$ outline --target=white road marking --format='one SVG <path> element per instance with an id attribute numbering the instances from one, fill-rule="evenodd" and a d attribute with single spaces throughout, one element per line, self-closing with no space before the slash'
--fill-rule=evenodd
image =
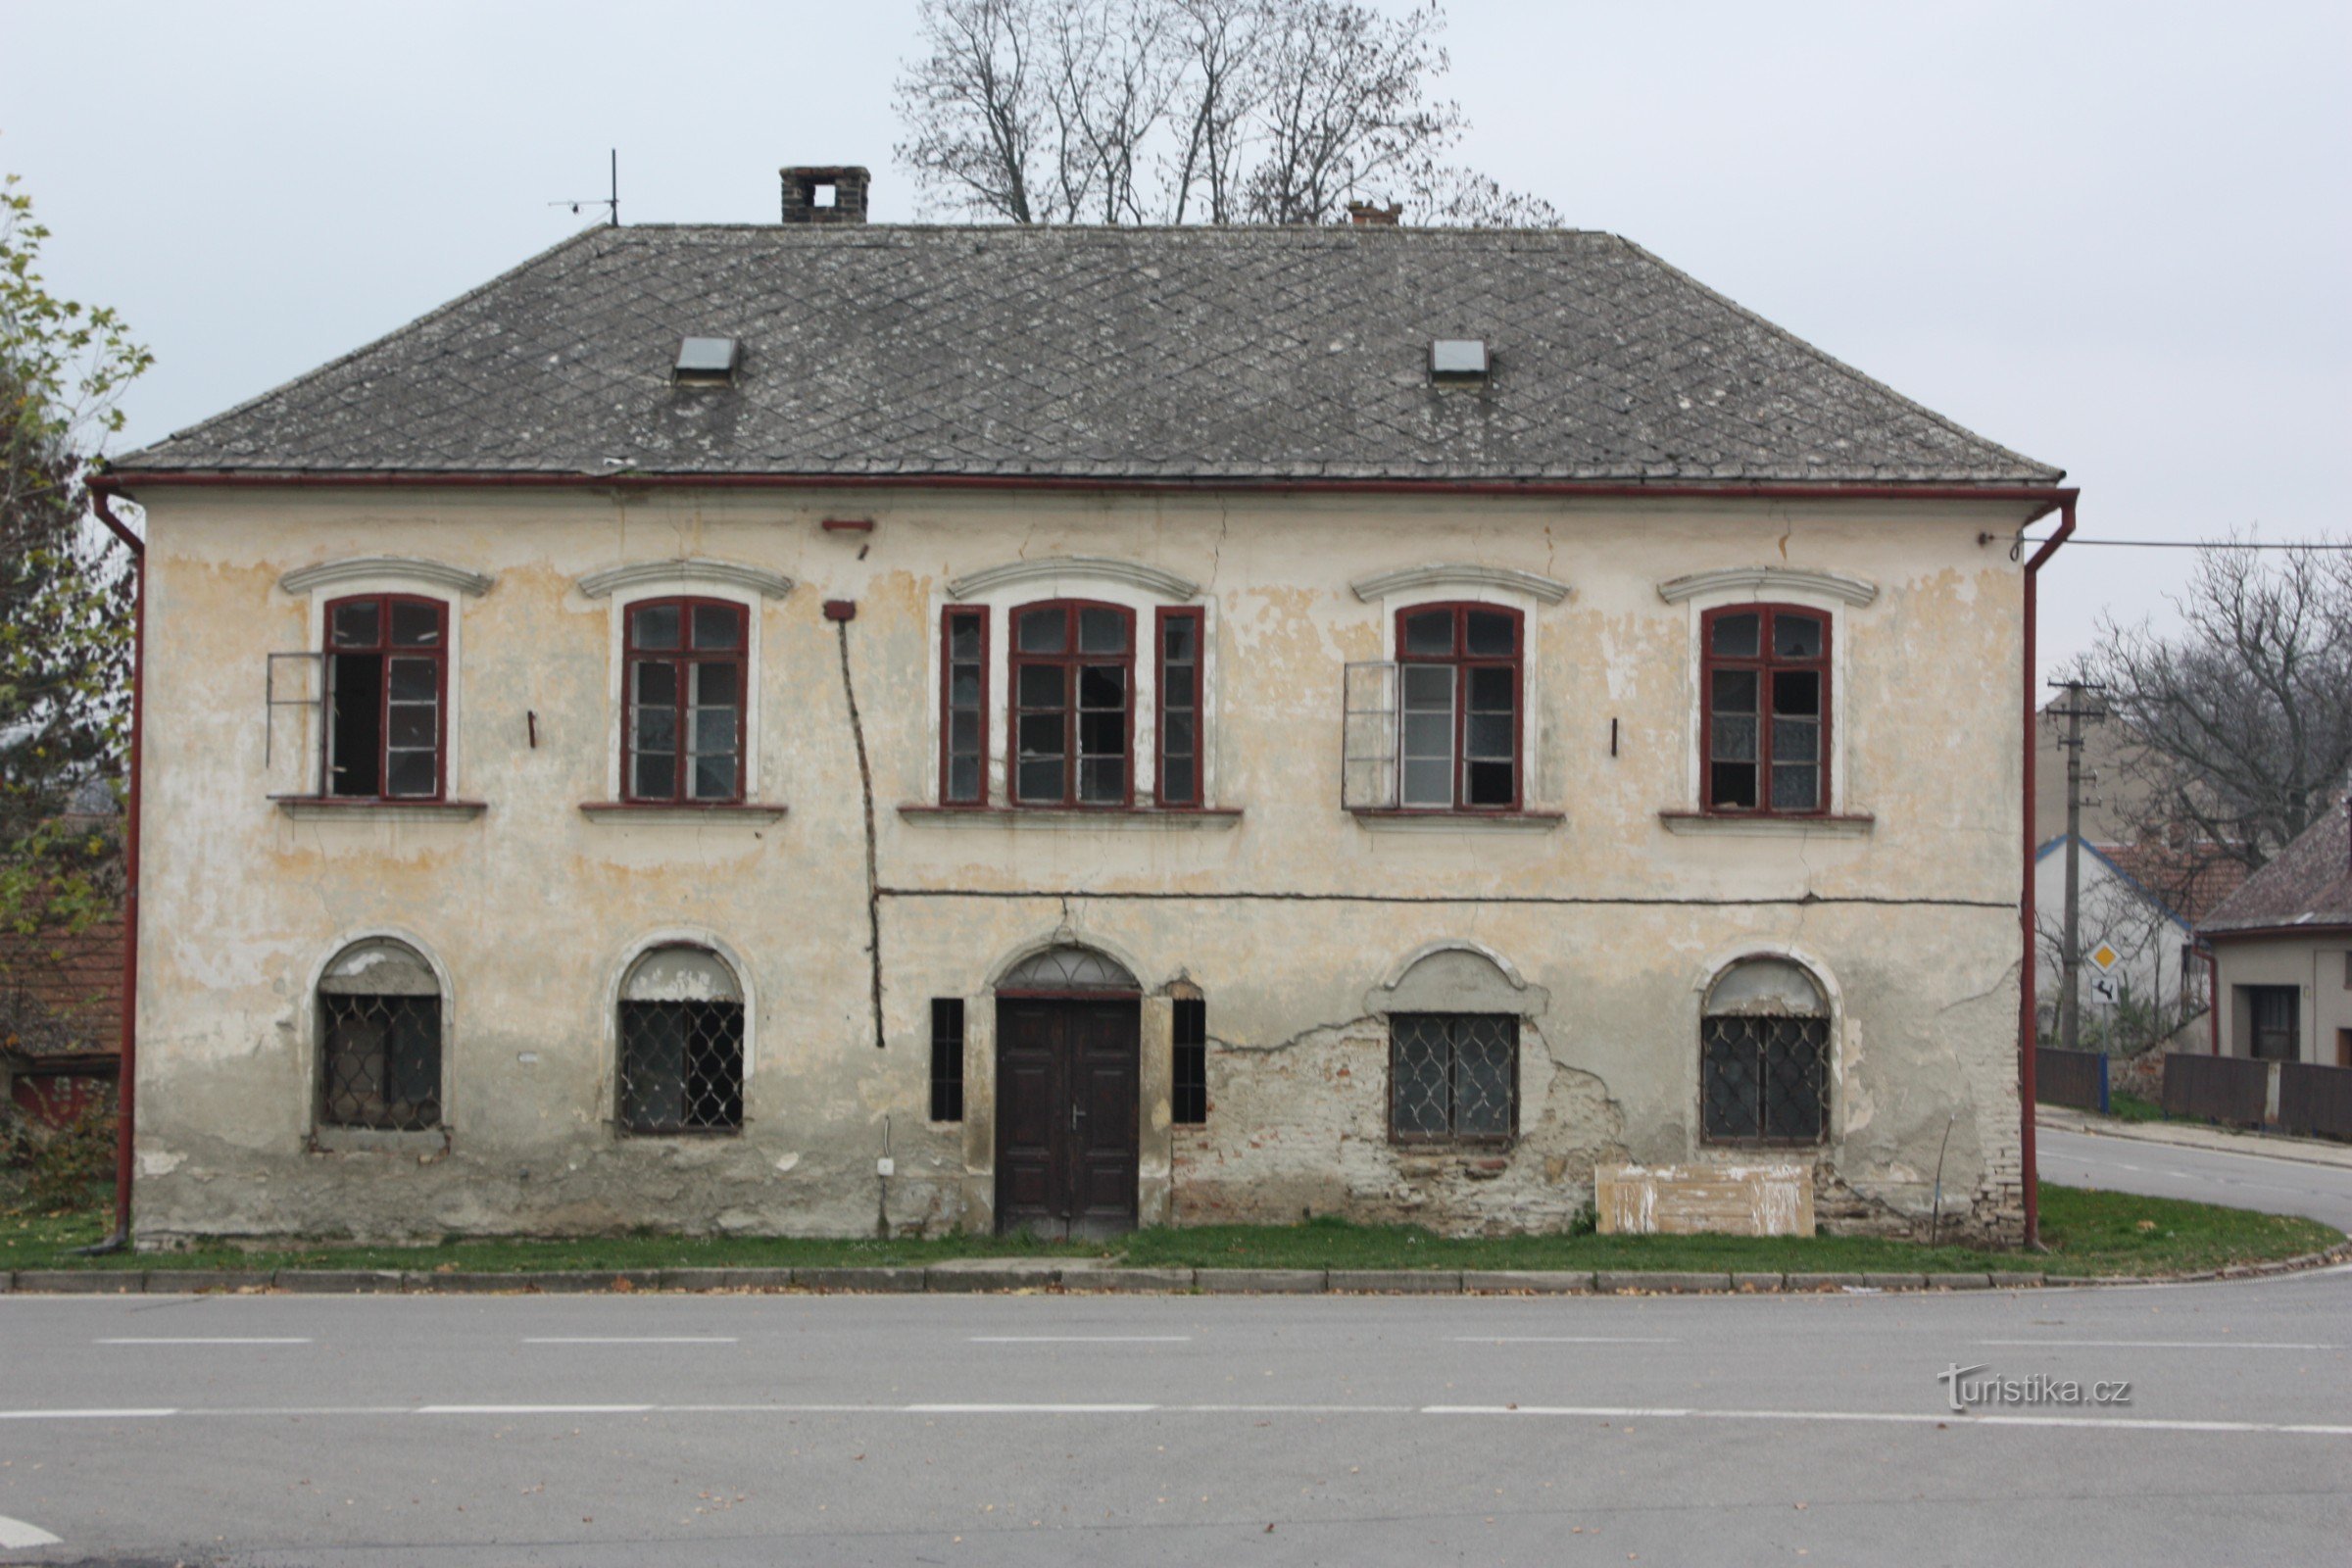
<path id="1" fill-rule="evenodd" d="M 24 1521 L 0 1515 L 0 1549 L 20 1549 L 63 1544 L 61 1538 Z"/>
<path id="2" fill-rule="evenodd" d="M 1669 1337 L 1544 1336 L 1448 1336 L 1448 1343 L 1494 1345 L 1537 1344 L 1644 1345 L 1681 1343 L 1676 1339 Z"/>
<path id="3" fill-rule="evenodd" d="M 314 1343 L 312 1339 L 305 1337 L 123 1337 L 96 1339 L 93 1344 L 103 1346 L 262 1346 L 306 1345 Z"/>
<path id="4" fill-rule="evenodd" d="M 1135 1335 L 1088 1336 L 1070 1335 L 1066 1336 L 972 1336 L 968 1342 L 974 1344 L 1130 1344 L 1152 1343 L 1190 1343 L 1193 1337 L 1189 1335 Z"/>
<path id="5" fill-rule="evenodd" d="M 656 1409 L 653 1404 L 459 1404 L 414 1406 L 414 1413 L 421 1415 L 504 1415 L 645 1413 Z"/>
<path id="6" fill-rule="evenodd" d="M 697 1336 L 568 1336 L 564 1337 L 525 1337 L 521 1343 L 529 1345 L 561 1345 L 583 1346 L 618 1345 L 731 1345 L 739 1343 L 738 1337 Z"/>
<path id="7" fill-rule="evenodd" d="M 1160 1407 L 1148 1403 L 919 1403 L 897 1407 L 906 1413 L 920 1414 L 1122 1414 L 1147 1413 Z"/>
<path id="8" fill-rule="evenodd" d="M 141 1419 L 167 1417 L 178 1414 L 178 1409 L 172 1407 L 146 1408 L 84 1408 L 11 1410 L 0 1410 L 0 1420 L 99 1419 Z"/>
<path id="9" fill-rule="evenodd" d="M 2005 1426 L 2220 1434 L 2274 1434 L 2352 1437 L 2352 1425 L 2338 1425 L 2109 1417 L 1799 1410 L 1708 1410 L 1686 1408 L 1522 1406 L 1423 1406 L 1421 1414 L 1465 1416 L 1480 1415 L 1546 1416 L 1640 1419 L 1684 1419 L 1786 1422 L 1845 1422 L 1916 1425 L 1929 1423 L 1955 1428 L 1975 1426 Z"/>
<path id="10" fill-rule="evenodd" d="M 454 1404 L 414 1406 L 247 1407 L 0 1411 L 0 1419 L 123 1418 L 324 1415 L 529 1416 L 728 1414 L 977 1415 L 1414 1415 L 1447 1417 L 1542 1417 L 1635 1421 L 1683 1420 L 1807 1424 L 1849 1423 L 1964 1428 L 2009 1427 L 2203 1435 L 2266 1435 L 2352 1437 L 2352 1425 L 2097 1416 L 1781 1409 L 1706 1409 L 1688 1407 L 1520 1405 L 1432 1405 L 1424 1406 L 1299 1404 L 1018 1403 L 938 1402 L 898 1405 L 778 1402 L 715 1404 Z"/>
<path id="11" fill-rule="evenodd" d="M 2314 1343 L 2213 1341 L 2193 1342 L 2162 1342 L 2108 1340 L 1979 1340 L 1978 1346 L 2012 1348 L 2059 1348 L 2206 1349 L 2248 1349 L 2333 1350 L 2341 1348 L 2338 1345 Z"/>

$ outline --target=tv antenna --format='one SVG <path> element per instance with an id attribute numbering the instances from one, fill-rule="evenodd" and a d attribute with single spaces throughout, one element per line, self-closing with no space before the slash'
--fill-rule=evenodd
<path id="1" fill-rule="evenodd" d="M 580 214 L 584 209 L 602 206 L 608 210 L 608 220 L 611 226 L 618 226 L 617 149 L 612 149 L 610 157 L 610 195 L 606 198 L 587 198 L 575 200 L 559 200 L 547 204 L 554 206 L 568 206 L 573 214 Z"/>

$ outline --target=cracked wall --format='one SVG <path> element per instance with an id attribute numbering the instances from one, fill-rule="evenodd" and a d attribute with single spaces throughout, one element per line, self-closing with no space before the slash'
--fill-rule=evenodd
<path id="1" fill-rule="evenodd" d="M 178 491 L 149 490 L 151 561 L 138 1205 L 141 1237 L 674 1231 L 836 1234 L 992 1223 L 994 1035 L 991 974 L 1056 930 L 1118 956 L 1146 986 L 1141 1209 L 1148 1223 L 1335 1212 L 1471 1232 L 1562 1226 L 1589 1200 L 1594 1161 L 1707 1159 L 1697 1133 L 1696 1017 L 1707 981 L 1744 954 L 1790 954 L 1820 973 L 1835 1005 L 1834 1131 L 1818 1159 L 1829 1224 L 1908 1229 L 1941 1206 L 1997 1235 L 2016 1215 L 2017 570 L 1982 509 L 1256 498 L 877 497 L 870 536 L 822 533 L 838 497 Z M 1140 813 L 1095 823 L 904 811 L 935 801 L 937 613 L 951 578 L 1009 562 L 1083 556 L 1150 564 L 1205 585 L 1205 777 L 1224 817 Z M 454 601 L 451 794 L 485 805 L 474 817 L 294 816 L 270 804 L 308 741 L 279 728 L 264 761 L 264 658 L 312 645 L 316 598 L 276 587 L 289 567 L 381 554 L 426 559 L 492 575 L 489 592 Z M 1561 604 L 1478 585 L 1416 596 L 1504 602 L 1527 614 L 1526 821 L 1387 825 L 1338 807 L 1341 664 L 1383 656 L 1400 601 L 1364 602 L 1349 583 L 1431 561 L 1480 564 L 1563 577 Z M 1875 601 L 1838 605 L 1836 795 L 1844 824 L 1696 833 L 1665 816 L 1695 803 L 1695 615 L 1718 599 L 1667 604 L 1657 584 L 1697 570 L 1788 564 L 1869 579 Z M 746 594 L 756 641 L 749 798 L 788 808 L 775 819 L 613 820 L 580 810 L 614 794 L 613 603 L 578 591 L 583 574 L 628 562 L 741 562 L 798 582 L 783 598 Z M 635 956 L 665 940 L 726 954 L 748 998 L 745 1131 L 721 1141 L 625 1138 L 612 1125 L 613 995 Z M 445 1129 L 430 1135 L 365 1135 L 314 1125 L 316 978 L 336 951 L 370 936 L 413 945 L 446 979 Z M 1519 1136 L 1507 1151 L 1404 1149 L 1387 1139 L 1388 1012 L 1454 998 L 1521 1017 Z M 1211 1033 L 1208 1125 L 1170 1125 L 1166 986 L 1198 985 Z M 844 634 L 874 773 L 885 1050 L 873 1046 L 861 789 L 839 662 Z M 929 1000 L 966 999 L 966 1122 L 929 1123 Z M 1076 570 L 1002 591 L 995 610 L 1064 593 L 1152 609 L 1149 591 Z M 1138 755 L 1152 748 L 1151 673 L 1139 666 Z M 824 599 L 858 603 L 846 633 L 821 617 Z"/>

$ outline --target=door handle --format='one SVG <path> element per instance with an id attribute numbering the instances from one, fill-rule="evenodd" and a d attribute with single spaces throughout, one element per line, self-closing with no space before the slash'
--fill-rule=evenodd
<path id="1" fill-rule="evenodd" d="M 1080 1121 L 1085 1113 L 1079 1104 L 1073 1102 L 1071 1107 L 1071 1114 L 1070 1129 L 1074 1132 L 1078 1130 Z"/>

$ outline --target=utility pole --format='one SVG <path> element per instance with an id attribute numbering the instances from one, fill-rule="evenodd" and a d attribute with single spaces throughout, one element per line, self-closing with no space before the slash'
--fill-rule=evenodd
<path id="1" fill-rule="evenodd" d="M 2081 811 L 2086 803 L 2082 795 L 2084 782 L 2096 780 L 2096 774 L 2082 769 L 2083 722 L 2102 722 L 2107 715 L 2103 708 L 2085 705 L 2085 693 L 2104 690 L 2103 686 L 2080 681 L 2058 681 L 2050 683 L 2066 693 L 2065 705 L 2048 708 L 2046 713 L 2067 719 L 2067 732 L 2058 743 L 2067 750 L 2067 808 L 2064 913 L 2061 952 L 2060 1049 L 2080 1050 L 2081 887 Z"/>

